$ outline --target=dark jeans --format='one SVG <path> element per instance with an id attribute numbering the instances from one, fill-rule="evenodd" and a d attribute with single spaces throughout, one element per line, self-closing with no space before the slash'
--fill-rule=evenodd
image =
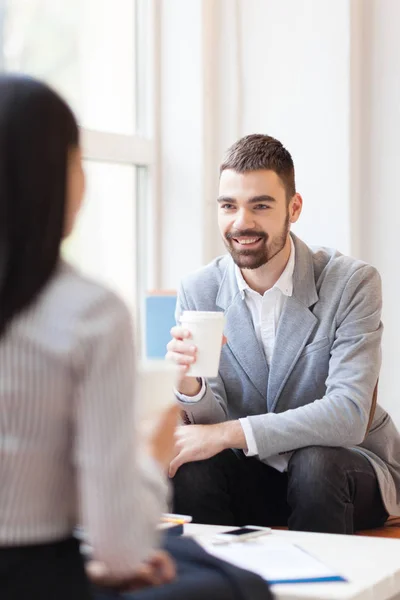
<path id="1" fill-rule="evenodd" d="M 177 572 L 177 578 L 169 584 L 144 589 L 140 591 L 120 593 L 107 589 L 94 588 L 94 600 L 203 600 L 207 598 L 214 600 L 271 600 L 272 596 L 267 584 L 262 578 L 255 574 L 245 571 L 211 556 L 192 539 L 179 537 L 167 537 L 162 546 L 171 554 L 176 564 Z"/>
<path id="2" fill-rule="evenodd" d="M 72 538 L 57 542 L 19 547 L 6 547 L 0 548 L 0 600 L 90 600 L 92 597 L 86 577 L 78 542 Z"/>
<path id="3" fill-rule="evenodd" d="M 343 448 L 313 446 L 297 450 L 290 459 L 287 473 L 281 473 L 252 457 L 248 458 L 238 451 L 227 450 L 208 460 L 184 464 L 174 477 L 174 512 L 192 515 L 194 522 L 200 523 L 230 525 L 288 526 L 293 530 L 349 534 L 357 530 L 378 527 L 384 523 L 388 515 L 383 504 L 374 469 L 366 458 L 358 452 Z"/>

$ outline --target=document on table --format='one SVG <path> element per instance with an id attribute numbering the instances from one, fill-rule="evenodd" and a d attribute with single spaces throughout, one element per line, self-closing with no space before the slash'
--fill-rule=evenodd
<path id="1" fill-rule="evenodd" d="M 264 538 L 252 541 L 228 543 L 223 545 L 207 545 L 207 550 L 215 556 L 244 569 L 251 571 L 261 576 L 271 584 L 295 583 L 345 582 L 347 580 L 300 547 L 292 543 L 270 538 Z"/>

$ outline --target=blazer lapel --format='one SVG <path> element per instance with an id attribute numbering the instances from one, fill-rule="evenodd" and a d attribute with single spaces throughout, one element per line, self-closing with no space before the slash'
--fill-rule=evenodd
<path id="1" fill-rule="evenodd" d="M 287 297 L 280 318 L 275 341 L 273 356 L 270 367 L 270 373 L 268 383 L 267 399 L 269 412 L 274 411 L 284 386 L 317 323 L 317 319 L 309 308 L 317 302 L 318 296 L 316 289 L 313 262 L 311 253 L 308 247 L 296 237 L 292 235 L 295 247 L 295 264 L 293 276 L 293 293 L 292 297 Z"/>
<path id="2" fill-rule="evenodd" d="M 280 394 L 317 322 L 317 318 L 293 296 L 286 299 L 279 323 L 275 343 L 273 355 L 270 367 L 270 376 L 269 376 L 267 397 L 268 403 L 268 411 L 272 412 L 275 410 Z"/>
<path id="3" fill-rule="evenodd" d="M 267 394 L 268 368 L 264 353 L 256 336 L 250 313 L 244 300 L 239 293 L 233 302 L 226 312 L 227 320 L 227 325 L 225 333 L 228 345 L 237 360 L 246 373 L 249 379 L 265 399 Z"/>
<path id="4" fill-rule="evenodd" d="M 219 307 L 224 309 L 226 318 L 225 334 L 227 338 L 227 344 L 230 349 L 252 383 L 262 396 L 266 399 L 268 376 L 268 367 L 263 350 L 256 336 L 250 313 L 237 285 L 233 261 L 230 259 L 225 275 L 221 283 L 216 302 Z"/>

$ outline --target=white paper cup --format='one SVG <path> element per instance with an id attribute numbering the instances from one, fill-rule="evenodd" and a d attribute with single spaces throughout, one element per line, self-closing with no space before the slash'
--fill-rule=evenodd
<path id="1" fill-rule="evenodd" d="M 200 311 L 184 311 L 180 320 L 182 326 L 190 332 L 192 337 L 186 342 L 188 346 L 195 345 L 197 348 L 197 359 L 195 364 L 191 365 L 187 373 L 188 376 L 201 377 L 216 377 L 218 373 L 220 358 L 224 325 L 224 312 Z"/>
<path id="2" fill-rule="evenodd" d="M 135 400 L 139 422 L 148 434 L 155 425 L 156 425 L 166 409 L 176 403 L 176 398 L 174 392 L 178 371 L 176 365 L 170 361 L 162 360 L 144 360 L 138 363 L 136 371 L 137 375 L 136 394 Z"/>

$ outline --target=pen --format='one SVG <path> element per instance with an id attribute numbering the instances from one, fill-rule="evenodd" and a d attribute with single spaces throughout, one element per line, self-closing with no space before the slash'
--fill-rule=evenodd
<path id="1" fill-rule="evenodd" d="M 188 515 L 175 514 L 171 513 L 164 513 L 161 518 L 161 522 L 166 522 L 178 524 L 182 524 L 189 523 L 192 521 L 192 517 Z"/>
<path id="2" fill-rule="evenodd" d="M 163 517 L 162 516 L 161 521 L 165 523 L 177 524 L 181 525 L 185 524 L 185 520 L 166 518 L 168 517 Z"/>

